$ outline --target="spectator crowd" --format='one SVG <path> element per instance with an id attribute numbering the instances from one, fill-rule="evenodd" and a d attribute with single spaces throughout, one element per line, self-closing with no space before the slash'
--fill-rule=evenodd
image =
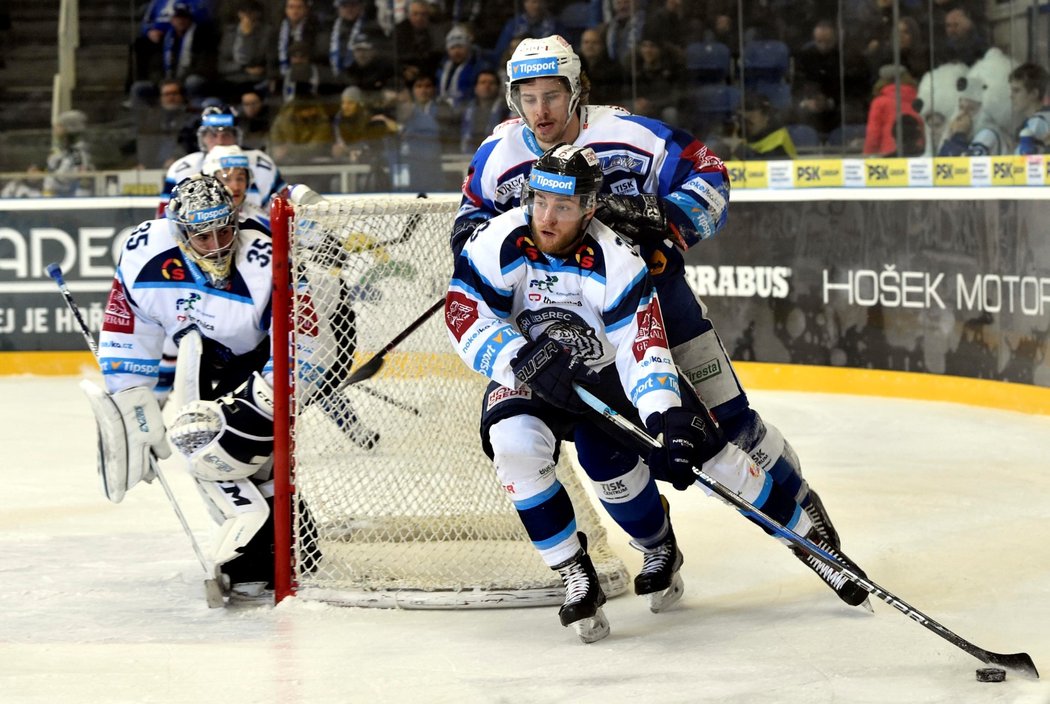
<path id="1" fill-rule="evenodd" d="M 220 102 L 235 108 L 245 148 L 267 150 L 281 166 L 309 164 L 364 164 L 366 190 L 456 190 L 461 173 L 433 168 L 443 158 L 459 164 L 509 113 L 504 98 L 506 60 L 523 38 L 561 34 L 574 45 L 589 79 L 588 102 L 620 105 L 639 115 L 655 117 L 691 131 L 725 159 L 773 159 L 820 153 L 890 156 L 1038 153 L 1044 150 L 1050 123 L 1043 112 L 1048 80 L 1045 66 L 1017 60 L 992 42 L 983 0 L 896 0 L 861 0 L 605 0 L 488 2 L 478 0 L 150 0 L 129 53 L 127 104 L 136 126 L 135 163 L 142 168 L 165 168 L 194 149 L 201 108 Z"/>

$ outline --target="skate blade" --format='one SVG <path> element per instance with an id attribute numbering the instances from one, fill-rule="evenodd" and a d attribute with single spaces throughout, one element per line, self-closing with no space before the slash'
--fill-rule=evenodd
<path id="1" fill-rule="evenodd" d="M 571 624 L 582 642 L 587 643 L 592 643 L 600 640 L 608 636 L 610 632 L 609 622 L 605 616 L 603 610 L 599 608 L 593 617 L 582 619 Z"/>
<path id="2" fill-rule="evenodd" d="M 672 584 L 666 589 L 646 595 L 649 603 L 649 608 L 652 613 L 659 613 L 669 609 L 675 605 L 683 595 L 684 589 L 684 585 L 680 574 L 675 573 L 673 577 Z"/>

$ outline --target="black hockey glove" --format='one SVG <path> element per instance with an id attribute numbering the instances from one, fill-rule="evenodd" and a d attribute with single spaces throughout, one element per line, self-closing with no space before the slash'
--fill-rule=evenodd
<path id="1" fill-rule="evenodd" d="M 541 398 L 552 405 L 576 413 L 584 413 L 589 408 L 579 397 L 573 388 L 574 383 L 585 385 L 598 383 L 599 377 L 597 373 L 589 369 L 581 359 L 545 333 L 537 339 L 526 344 L 511 362 L 515 376 Z"/>
<path id="2" fill-rule="evenodd" d="M 656 245 L 666 239 L 677 240 L 676 235 L 670 230 L 659 196 L 647 194 L 633 196 L 605 195 L 599 196 L 599 205 L 595 217 L 619 234 L 635 244 Z"/>
<path id="3" fill-rule="evenodd" d="M 649 434 L 662 441 L 663 447 L 650 450 L 647 462 L 654 477 L 669 480 L 676 490 L 685 490 L 697 480 L 692 468 L 701 466 L 725 447 L 727 441 L 721 430 L 705 415 L 677 407 L 661 413 L 650 414 L 645 423 Z"/>

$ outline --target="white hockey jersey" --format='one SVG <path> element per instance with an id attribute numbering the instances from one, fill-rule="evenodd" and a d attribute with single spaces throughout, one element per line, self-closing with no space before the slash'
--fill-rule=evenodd
<path id="1" fill-rule="evenodd" d="M 196 328 L 202 335 L 233 355 L 242 355 L 258 347 L 268 336 L 271 322 L 272 246 L 269 235 L 259 230 L 245 228 L 240 230 L 230 286 L 226 291 L 212 288 L 198 267 L 177 246 L 175 225 L 166 218 L 144 222 L 130 234 L 123 248 L 105 310 L 99 345 L 100 362 L 107 391 L 114 392 L 134 386 L 155 387 L 165 339 L 178 340 L 187 329 Z"/>
<path id="2" fill-rule="evenodd" d="M 243 150 L 250 160 L 252 175 L 252 182 L 246 195 L 246 201 L 267 212 L 271 197 L 280 192 L 286 185 L 276 165 L 270 157 L 260 150 Z M 173 163 L 166 172 L 157 213 L 157 217 L 163 218 L 173 190 L 178 183 L 201 173 L 201 169 L 207 152 L 199 151 L 187 155 Z"/>
<path id="3" fill-rule="evenodd" d="M 642 417 L 680 405 L 678 378 L 668 347 L 659 302 L 642 258 L 624 241 L 599 221 L 592 220 L 585 236 L 573 255 L 564 259 L 543 254 L 533 243 L 524 213 L 519 207 L 486 223 L 468 240 L 457 259 L 446 300 L 445 320 L 452 343 L 467 366 L 510 389 L 519 386 L 510 363 L 527 341 L 546 333 L 570 349 L 595 371 L 615 363 L 623 389 Z"/>
<path id="4" fill-rule="evenodd" d="M 592 147 L 598 157 L 604 176 L 602 193 L 621 195 L 655 194 L 662 198 L 669 221 L 676 227 L 690 246 L 716 233 L 726 222 L 729 197 L 729 179 L 723 162 L 694 137 L 660 121 L 635 115 L 613 106 L 585 106 L 580 109 L 580 133 L 573 144 Z M 483 220 L 518 206 L 522 186 L 526 183 L 533 163 L 544 151 L 522 119 L 512 119 L 500 124 L 477 150 L 469 167 L 457 220 Z"/>

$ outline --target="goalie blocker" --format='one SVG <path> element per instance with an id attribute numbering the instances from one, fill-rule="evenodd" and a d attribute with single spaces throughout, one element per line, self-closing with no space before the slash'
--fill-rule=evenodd
<path id="1" fill-rule="evenodd" d="M 171 456 L 165 438 L 165 429 L 158 402 L 152 391 L 144 386 L 135 386 L 110 395 L 89 380 L 82 380 L 79 386 L 86 395 L 96 420 L 98 436 L 97 466 L 102 492 L 112 503 L 120 503 L 128 491 L 141 481 L 151 482 L 154 476 L 152 465 L 154 456 L 162 459 Z"/>

